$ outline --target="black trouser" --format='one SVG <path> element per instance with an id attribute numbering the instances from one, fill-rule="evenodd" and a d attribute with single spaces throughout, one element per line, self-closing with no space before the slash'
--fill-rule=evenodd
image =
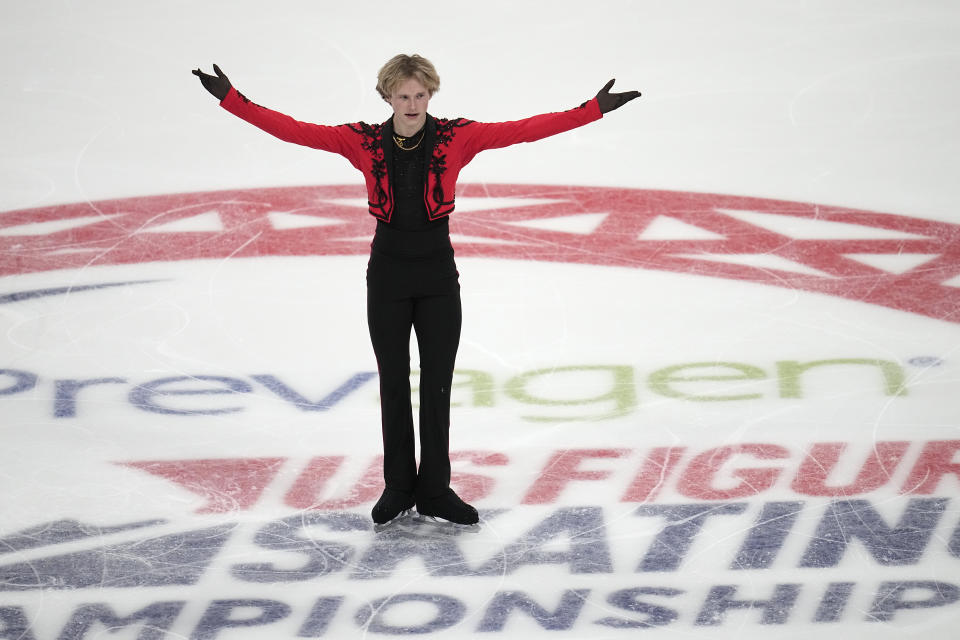
<path id="1" fill-rule="evenodd" d="M 461 329 L 461 304 L 452 248 L 448 253 L 428 258 L 400 258 L 372 252 L 367 272 L 368 293 L 367 302 L 368 326 L 379 370 L 385 485 L 390 488 L 415 493 L 422 497 L 434 497 L 444 492 L 450 483 L 449 438 L 450 408 L 450 390 Z M 416 331 L 420 360 L 420 404 L 419 415 L 420 463 L 417 469 L 410 384 L 410 343 L 411 327 Z"/>

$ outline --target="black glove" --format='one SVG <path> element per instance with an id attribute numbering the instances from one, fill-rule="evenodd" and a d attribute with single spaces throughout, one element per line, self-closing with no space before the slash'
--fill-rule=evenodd
<path id="1" fill-rule="evenodd" d="M 616 79 L 611 79 L 596 95 L 601 112 L 605 114 L 642 95 L 639 91 L 631 91 L 620 93 L 610 93 L 609 90 L 613 85 Z"/>
<path id="2" fill-rule="evenodd" d="M 209 75 L 202 72 L 199 68 L 192 71 L 194 75 L 198 76 L 202 84 L 206 90 L 219 100 L 223 100 L 228 93 L 232 85 L 227 77 L 215 63 L 213 66 L 216 76 Z"/>

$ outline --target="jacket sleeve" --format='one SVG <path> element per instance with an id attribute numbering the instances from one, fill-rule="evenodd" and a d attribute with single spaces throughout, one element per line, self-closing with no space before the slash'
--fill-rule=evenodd
<path id="1" fill-rule="evenodd" d="M 523 142 L 532 142 L 579 127 L 600 119 L 603 115 L 595 98 L 578 107 L 562 112 L 542 114 L 519 120 L 495 123 L 471 122 L 464 132 L 466 140 L 464 142 L 465 160 L 469 161 L 475 154 L 487 149 L 500 148 Z"/>
<path id="2" fill-rule="evenodd" d="M 220 104 L 224 109 L 251 124 L 284 141 L 343 155 L 356 165 L 354 137 L 354 131 L 347 125 L 332 126 L 309 123 L 296 120 L 291 117 L 253 103 L 232 87 Z"/>

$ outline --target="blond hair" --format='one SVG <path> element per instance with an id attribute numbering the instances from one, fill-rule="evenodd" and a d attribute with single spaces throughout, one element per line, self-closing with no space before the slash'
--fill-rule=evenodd
<path id="1" fill-rule="evenodd" d="M 407 79 L 415 79 L 427 89 L 431 96 L 438 91 L 440 83 L 439 77 L 435 68 L 429 60 L 417 54 L 410 55 L 398 54 L 389 60 L 378 72 L 376 90 L 385 100 L 389 100 L 397 86 Z"/>

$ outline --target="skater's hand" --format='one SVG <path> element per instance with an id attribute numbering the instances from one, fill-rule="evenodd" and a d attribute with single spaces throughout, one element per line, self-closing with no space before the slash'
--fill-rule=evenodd
<path id="1" fill-rule="evenodd" d="M 192 71 L 194 75 L 198 76 L 202 84 L 206 90 L 219 100 L 223 100 L 228 93 L 232 85 L 227 77 L 215 63 L 213 69 L 217 75 L 213 76 L 202 72 L 199 68 Z"/>
<path id="2" fill-rule="evenodd" d="M 619 93 L 610 93 L 609 91 L 616 79 L 611 79 L 596 95 L 601 112 L 605 114 L 642 95 L 639 91 L 631 91 Z"/>

